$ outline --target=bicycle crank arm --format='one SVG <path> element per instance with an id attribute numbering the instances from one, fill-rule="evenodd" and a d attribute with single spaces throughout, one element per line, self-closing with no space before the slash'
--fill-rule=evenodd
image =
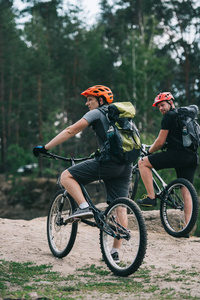
<path id="1" fill-rule="evenodd" d="M 104 228 L 101 229 L 109 235 L 119 240 L 122 239 L 124 239 L 128 241 L 129 239 L 130 241 L 131 235 L 130 234 L 124 235 L 126 234 L 120 235 L 121 234 L 116 234 L 112 231 L 113 232 L 109 231 L 108 230 L 112 229 L 108 227 L 110 229 L 107 230 Z"/>
<path id="2" fill-rule="evenodd" d="M 131 237 L 130 233 L 126 230 L 127 232 L 127 234 L 121 234 L 121 236 L 118 232 L 117 235 L 112 228 L 112 226 L 109 226 L 104 222 L 103 221 L 104 227 L 99 224 L 97 227 L 99 228 L 109 235 L 119 240 L 122 239 L 124 239 L 129 240 Z"/>
<path id="3" fill-rule="evenodd" d="M 101 225 L 97 227 L 99 228 L 109 235 L 119 240 L 120 238 L 121 240 L 121 236 L 119 234 L 115 234 L 113 230 L 109 227 L 108 228 L 107 224 L 104 225 L 109 229 L 105 229 L 107 228 L 101 226 Z"/>
<path id="4" fill-rule="evenodd" d="M 122 226 L 116 222 L 116 224 L 120 225 L 119 226 L 118 230 L 117 228 L 119 235 L 120 233 L 121 238 L 123 238 L 127 240 L 130 240 L 131 236 L 130 231 L 126 229 Z M 113 230 L 115 230 L 116 227 L 112 225 L 108 226 Z"/>
<path id="5" fill-rule="evenodd" d="M 94 227 L 98 227 L 96 223 L 85 219 L 81 219 L 81 223 L 82 222 L 90 226 Z"/>
<path id="6" fill-rule="evenodd" d="M 123 226 L 119 223 L 116 220 L 114 216 L 113 215 L 110 219 L 115 225 L 110 224 L 110 228 L 114 230 L 117 228 L 118 233 L 122 234 L 123 238 L 127 239 L 128 241 L 131 238 L 130 231 Z"/>

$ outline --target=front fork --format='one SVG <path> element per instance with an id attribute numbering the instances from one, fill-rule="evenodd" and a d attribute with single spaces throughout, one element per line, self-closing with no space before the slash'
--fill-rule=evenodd
<path id="1" fill-rule="evenodd" d="M 64 204 L 65 198 L 67 193 L 66 189 L 63 194 L 57 210 L 56 219 L 56 225 L 57 225 L 59 226 L 64 225 L 63 218 L 61 217 L 62 211 Z"/>

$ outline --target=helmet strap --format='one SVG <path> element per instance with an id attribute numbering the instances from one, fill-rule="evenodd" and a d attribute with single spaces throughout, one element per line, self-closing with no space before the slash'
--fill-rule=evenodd
<path id="1" fill-rule="evenodd" d="M 96 97 L 100 108 L 101 105 L 100 102 L 99 97 Z"/>
<path id="2" fill-rule="evenodd" d="M 97 99 L 99 106 L 100 107 L 106 104 L 106 99 L 105 101 L 104 96 L 99 96 L 101 97 L 97 97 Z M 103 102 L 101 105 L 100 98 L 104 101 Z"/>
<path id="3" fill-rule="evenodd" d="M 169 99 L 167 102 L 170 106 L 170 112 L 173 108 L 172 107 L 172 105 L 170 101 Z"/>

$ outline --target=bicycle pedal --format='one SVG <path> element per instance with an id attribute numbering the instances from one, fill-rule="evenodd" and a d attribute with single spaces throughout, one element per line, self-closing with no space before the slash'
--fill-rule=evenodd
<path id="1" fill-rule="evenodd" d="M 77 223 L 81 221 L 81 219 L 76 217 L 72 219 L 75 219 L 71 222 L 76 223 Z"/>
<path id="2" fill-rule="evenodd" d="M 76 217 L 72 217 L 67 219 L 64 221 L 64 224 L 73 223 L 79 223 L 77 222 L 81 221 L 81 219 Z"/>
<path id="3" fill-rule="evenodd" d="M 155 198 L 160 198 L 161 192 L 160 193 L 156 193 L 155 196 Z"/>

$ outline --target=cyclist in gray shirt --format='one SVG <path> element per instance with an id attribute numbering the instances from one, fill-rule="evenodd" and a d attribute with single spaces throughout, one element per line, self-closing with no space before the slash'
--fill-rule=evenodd
<path id="1" fill-rule="evenodd" d="M 89 218 L 93 217 L 93 213 L 91 210 L 82 193 L 79 183 L 86 184 L 100 179 L 104 181 L 107 194 L 107 204 L 119 197 L 127 197 L 129 189 L 132 167 L 132 163 L 127 164 L 123 162 L 110 159 L 105 161 L 99 160 L 98 157 L 83 162 L 69 168 L 61 174 L 61 183 L 77 203 L 79 207 L 72 215 L 74 217 Z M 36 146 L 33 151 L 35 155 L 38 152 L 45 153 L 50 149 L 62 143 L 91 125 L 93 128 L 98 138 L 100 146 L 100 153 L 104 142 L 107 140 L 106 132 L 109 127 L 108 121 L 106 117 L 97 107 L 107 106 L 113 102 L 113 93 L 107 86 L 97 85 L 87 89 L 80 94 L 87 98 L 86 105 L 88 106 L 89 110 L 80 120 L 65 129 L 44 146 Z M 113 249 L 111 254 L 116 253 L 121 243 L 119 240 L 115 240 L 113 245 Z"/>

